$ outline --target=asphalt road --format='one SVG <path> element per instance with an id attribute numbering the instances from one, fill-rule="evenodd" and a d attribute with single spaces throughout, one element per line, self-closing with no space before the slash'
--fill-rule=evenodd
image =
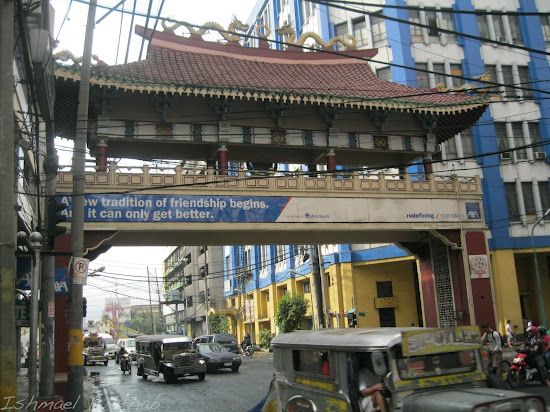
<path id="1" fill-rule="evenodd" d="M 272 355 L 255 355 L 252 359 L 244 358 L 239 371 L 235 373 L 228 369 L 212 373 L 208 373 L 204 381 L 199 381 L 197 377 L 180 378 L 176 384 L 166 384 L 161 377 L 148 377 L 147 381 L 136 375 L 135 363 L 132 364 L 132 375 L 122 374 L 118 364 L 111 360 L 107 366 L 88 366 L 86 370 L 92 374 L 98 373 L 94 378 L 93 405 L 92 412 L 131 411 L 195 411 L 199 412 L 222 411 L 248 411 L 266 396 L 273 374 Z"/>

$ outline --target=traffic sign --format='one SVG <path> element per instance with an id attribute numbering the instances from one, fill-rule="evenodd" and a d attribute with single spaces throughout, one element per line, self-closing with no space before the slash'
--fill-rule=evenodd
<path id="1" fill-rule="evenodd" d="M 87 277 L 89 264 L 89 259 L 79 257 L 73 259 L 74 264 L 73 265 L 73 284 L 80 285 L 86 285 L 87 281 Z"/>

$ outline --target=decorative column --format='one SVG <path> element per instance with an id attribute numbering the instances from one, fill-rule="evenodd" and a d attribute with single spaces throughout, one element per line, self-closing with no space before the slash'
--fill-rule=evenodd
<path id="1" fill-rule="evenodd" d="M 433 174 L 433 170 L 432 159 L 431 155 L 423 157 L 423 164 L 425 175 L 428 176 Z"/>
<path id="2" fill-rule="evenodd" d="M 226 145 L 220 145 L 218 149 L 218 174 L 221 175 L 227 175 L 228 173 L 228 151 Z"/>
<path id="3" fill-rule="evenodd" d="M 100 139 L 96 145 L 96 172 L 107 172 L 107 159 L 108 145 L 106 139 Z"/>
<path id="4" fill-rule="evenodd" d="M 333 149 L 329 149 L 326 154 L 326 162 L 327 170 L 336 170 L 336 158 L 335 153 Z"/>

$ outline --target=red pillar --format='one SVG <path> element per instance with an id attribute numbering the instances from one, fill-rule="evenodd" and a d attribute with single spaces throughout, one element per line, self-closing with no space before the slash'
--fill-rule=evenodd
<path id="1" fill-rule="evenodd" d="M 221 145 L 218 149 L 218 174 L 221 175 L 226 175 L 228 174 L 227 169 L 228 171 L 228 151 L 226 146 L 225 145 Z"/>
<path id="2" fill-rule="evenodd" d="M 108 146 L 106 140 L 100 139 L 96 145 L 96 168 L 97 172 L 107 172 L 107 158 Z"/>
<path id="3" fill-rule="evenodd" d="M 333 149 L 329 149 L 327 153 L 326 154 L 326 160 L 327 170 L 336 170 L 336 158 L 335 153 Z"/>

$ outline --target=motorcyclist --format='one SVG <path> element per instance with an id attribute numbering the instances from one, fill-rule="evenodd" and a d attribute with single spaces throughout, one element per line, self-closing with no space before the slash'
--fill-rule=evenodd
<path id="1" fill-rule="evenodd" d="M 251 346 L 251 342 L 250 337 L 248 334 L 246 334 L 243 336 L 243 340 L 241 343 L 241 349 L 244 353 L 244 351 L 248 346 Z"/>
<path id="2" fill-rule="evenodd" d="M 548 377 L 543 351 L 543 337 L 541 334 L 541 329 L 546 329 L 540 325 L 538 328 L 534 326 L 527 327 L 527 336 L 524 343 L 520 347 L 530 347 L 531 351 L 530 356 L 533 360 L 540 375 L 541 382 L 545 382 L 547 386 L 550 386 L 550 381 Z"/>

